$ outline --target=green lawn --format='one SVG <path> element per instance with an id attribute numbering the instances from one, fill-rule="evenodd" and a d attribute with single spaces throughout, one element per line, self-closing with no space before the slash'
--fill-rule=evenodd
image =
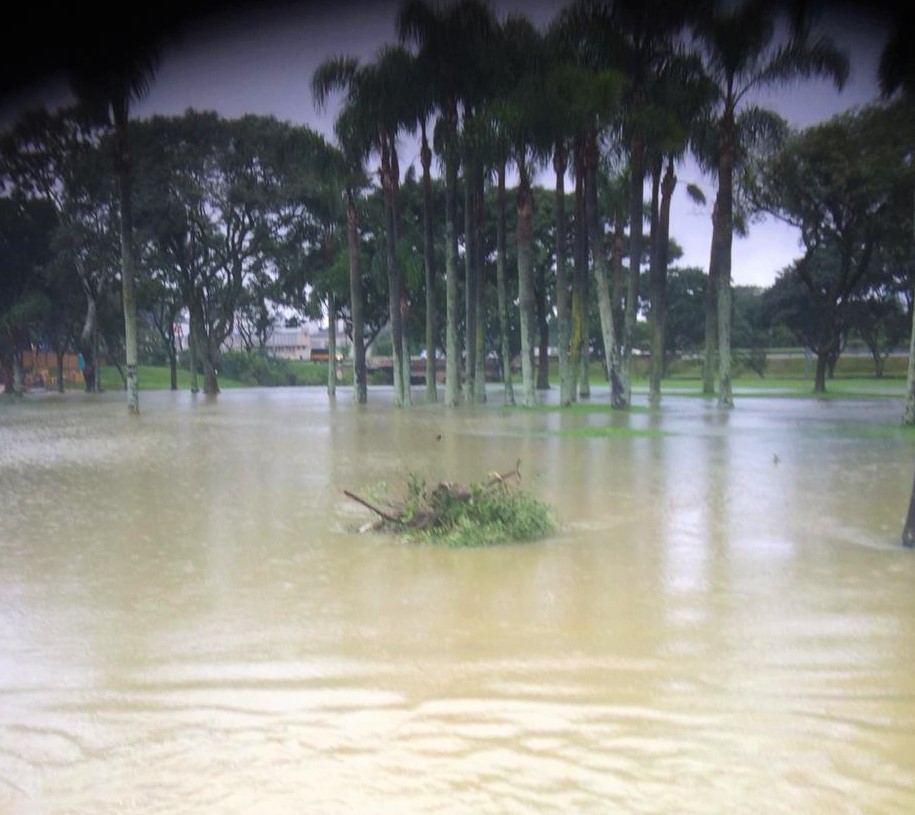
<path id="1" fill-rule="evenodd" d="M 846 398 L 881 395 L 895 398 L 905 395 L 907 359 L 903 356 L 895 356 L 888 359 L 883 378 L 875 377 L 872 360 L 866 356 L 847 356 L 840 358 L 834 378 L 827 381 L 825 398 Z M 813 392 L 813 361 L 805 363 L 801 354 L 796 354 L 770 355 L 764 378 L 753 372 L 736 368 L 733 383 L 735 395 L 808 396 Z M 678 360 L 671 364 L 669 374 L 662 383 L 662 392 L 701 396 L 701 366 L 699 362 Z M 327 370 L 325 362 L 290 361 L 288 365 L 298 385 L 322 387 L 326 385 Z M 160 390 L 170 388 L 169 367 L 141 365 L 139 371 L 141 390 Z M 633 388 L 638 392 L 648 387 L 648 360 L 636 358 L 634 362 Z M 102 386 L 106 391 L 122 389 L 122 382 L 116 368 L 106 365 L 102 370 Z M 602 362 L 591 362 L 591 383 L 596 386 L 606 383 Z M 250 383 L 219 376 L 220 389 L 251 387 Z M 185 391 L 191 387 L 188 370 L 178 370 L 178 388 Z M 550 373 L 552 387 L 558 388 L 558 370 L 553 362 Z M 342 383 L 349 383 L 350 375 L 345 371 Z M 203 379 L 200 375 L 197 383 L 202 387 Z M 78 389 L 80 385 L 67 385 Z"/>

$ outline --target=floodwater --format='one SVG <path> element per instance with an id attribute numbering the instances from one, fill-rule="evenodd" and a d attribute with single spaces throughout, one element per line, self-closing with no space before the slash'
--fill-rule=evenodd
<path id="1" fill-rule="evenodd" d="M 343 390 L 334 404 L 318 389 L 226 391 L 215 401 L 180 393 L 143 393 L 141 419 L 130 420 L 121 394 L 46 396 L 0 402 L 0 814 L 114 814 L 455 813 L 862 814 L 915 813 L 915 555 L 898 544 L 915 466 L 915 437 L 900 427 L 901 400 L 741 399 L 730 413 L 696 397 L 666 397 L 661 413 L 478 408 L 394 410 L 375 389 L 368 408 L 356 408 Z M 519 458 L 525 487 L 551 502 L 562 525 L 554 537 L 531 544 L 460 550 L 402 544 L 388 537 L 355 531 L 371 514 L 341 493 L 397 486 L 408 469 L 430 480 L 477 480 L 492 470 L 510 470 Z"/>

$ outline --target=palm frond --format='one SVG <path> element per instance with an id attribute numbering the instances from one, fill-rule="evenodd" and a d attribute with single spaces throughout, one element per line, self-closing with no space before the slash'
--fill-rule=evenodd
<path id="1" fill-rule="evenodd" d="M 311 86 L 313 98 L 319 109 L 323 109 L 326 105 L 329 98 L 335 92 L 349 92 L 355 83 L 360 69 L 359 61 L 356 57 L 343 55 L 330 58 L 321 63 L 312 75 Z"/>

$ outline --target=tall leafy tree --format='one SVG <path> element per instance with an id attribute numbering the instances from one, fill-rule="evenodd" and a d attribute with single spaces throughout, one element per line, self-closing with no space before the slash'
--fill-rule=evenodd
<path id="1" fill-rule="evenodd" d="M 549 125 L 542 101 L 545 76 L 545 50 L 542 37 L 527 19 L 513 16 L 502 25 L 500 47 L 509 61 L 509 75 L 515 78 L 512 89 L 498 100 L 496 113 L 504 130 L 518 177 L 516 193 L 516 241 L 521 335 L 521 356 L 523 403 L 529 407 L 536 403 L 534 362 L 535 300 L 533 245 L 534 213 L 533 175 L 550 153 Z"/>
<path id="2" fill-rule="evenodd" d="M 675 171 L 677 162 L 683 157 L 698 124 L 706 113 L 711 100 L 711 85 L 704 79 L 698 59 L 693 55 L 674 50 L 659 65 L 652 82 L 652 97 L 656 108 L 648 124 L 648 147 L 646 153 L 651 181 L 649 287 L 649 304 L 648 317 L 650 344 L 649 404 L 659 406 L 661 399 L 661 380 L 665 369 L 667 285 L 670 233 L 670 213 L 673 193 L 677 182 Z M 692 184 L 686 189 L 691 196 L 696 193 Z"/>
<path id="3" fill-rule="evenodd" d="M 898 242 L 899 213 L 907 209 L 911 187 L 911 133 L 915 126 L 910 110 L 898 104 L 892 108 L 874 107 L 842 115 L 795 135 L 769 163 L 764 171 L 762 203 L 771 213 L 798 228 L 806 251 L 792 270 L 807 291 L 810 311 L 817 316 L 815 340 L 808 345 L 818 354 L 814 391 L 825 392 L 827 367 L 838 355 L 842 333 L 847 331 L 849 306 L 872 285 L 880 247 Z"/>
<path id="4" fill-rule="evenodd" d="M 10 127 L 0 141 L 0 162 L 3 188 L 16 199 L 43 201 L 53 208 L 57 216 L 57 226 L 53 234 L 54 264 L 61 273 L 69 273 L 78 281 L 85 299 L 85 317 L 79 345 L 89 370 L 97 370 L 98 320 L 99 301 L 116 278 L 119 266 L 116 241 L 118 214 L 107 144 L 96 127 L 79 109 L 67 108 L 53 113 L 40 109 L 27 112 Z M 90 378 L 93 388 L 97 388 L 98 380 Z"/>

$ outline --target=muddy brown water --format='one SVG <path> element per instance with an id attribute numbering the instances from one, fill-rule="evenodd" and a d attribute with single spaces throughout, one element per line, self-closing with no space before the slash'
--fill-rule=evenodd
<path id="1" fill-rule="evenodd" d="M 226 391 L 215 402 L 183 393 L 143 393 L 140 421 L 129 419 L 121 394 L 32 397 L 0 405 L 0 813 L 239 813 L 562 813 L 882 814 L 915 812 L 915 555 L 897 546 L 915 466 L 915 438 L 900 427 L 901 402 L 884 398 L 840 402 L 744 398 L 728 413 L 698 398 L 668 396 L 660 413 L 479 408 L 394 410 L 377 390 L 368 409 L 352 405 L 345 390 L 334 404 L 318 389 Z M 554 536 L 532 544 L 461 550 L 411 546 L 354 531 L 369 515 L 341 492 L 398 484 L 407 469 L 431 479 L 472 480 L 521 458 L 525 487 L 551 502 L 562 525 Z"/>

